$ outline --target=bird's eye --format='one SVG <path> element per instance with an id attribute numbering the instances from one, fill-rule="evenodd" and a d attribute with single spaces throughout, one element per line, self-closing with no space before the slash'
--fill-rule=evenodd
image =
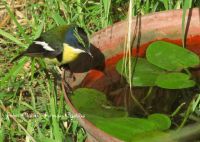
<path id="1" fill-rule="evenodd" d="M 85 42 L 84 41 L 79 34 L 78 30 L 77 29 L 76 27 L 74 30 L 74 35 L 80 44 L 85 48 L 87 48 Z"/>

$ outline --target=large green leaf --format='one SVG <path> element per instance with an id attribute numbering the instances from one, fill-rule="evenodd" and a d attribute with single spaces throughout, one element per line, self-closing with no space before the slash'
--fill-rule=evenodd
<path id="1" fill-rule="evenodd" d="M 165 130 L 169 129 L 171 125 L 171 121 L 169 117 L 165 115 L 157 113 L 155 114 L 153 114 L 148 116 L 148 120 L 150 120 L 154 122 L 157 126 L 158 129 L 161 130 Z"/>
<path id="2" fill-rule="evenodd" d="M 142 58 L 138 58 L 137 61 L 136 65 L 135 65 L 136 59 L 137 58 L 131 58 L 132 65 L 132 71 L 131 71 L 133 76 L 132 79 L 132 84 L 135 86 L 154 86 L 155 84 L 156 79 L 158 75 L 163 73 L 165 71 L 148 62 L 146 59 Z M 125 66 L 125 67 L 127 71 L 125 71 L 124 66 L 124 59 L 122 59 L 117 63 L 116 68 L 116 70 L 128 80 L 126 81 L 130 80 L 128 78 L 128 65 Z M 134 65 L 135 67 L 135 69 L 134 70 Z"/>
<path id="3" fill-rule="evenodd" d="M 82 88 L 78 88 L 80 89 L 75 90 L 73 96 L 72 94 L 71 99 L 73 104 L 77 109 L 80 112 L 87 117 L 87 114 L 91 114 L 104 117 L 115 117 L 126 116 L 126 111 L 125 113 L 124 109 L 120 109 L 113 106 L 111 106 L 109 101 L 107 101 L 105 94 L 94 89 Z"/>
<path id="4" fill-rule="evenodd" d="M 87 119 L 88 119 L 95 125 L 102 130 L 110 134 L 111 135 L 116 137 L 125 141 L 131 141 L 136 135 L 144 133 L 148 133 L 154 131 L 166 130 L 170 127 L 171 123 L 170 119 L 165 115 L 159 114 L 154 114 L 148 117 L 147 119 L 143 118 L 139 118 L 125 117 L 126 116 L 124 112 L 125 111 L 120 111 L 120 109 L 110 107 L 110 109 L 109 109 L 101 106 L 108 104 L 108 101 L 106 101 L 106 96 L 102 93 L 93 89 L 82 88 L 78 88 L 80 89 L 75 90 L 73 95 L 71 99 L 74 105 L 78 110 L 81 113 L 85 115 Z"/>
<path id="5" fill-rule="evenodd" d="M 177 45 L 163 41 L 156 41 L 149 45 L 148 49 L 147 47 L 146 56 L 148 61 L 153 64 L 161 68 L 165 69 L 169 71 L 178 71 L 185 68 L 192 67 L 199 65 L 200 61 L 199 62 L 199 58 L 197 55 L 190 51 Z"/>
<path id="6" fill-rule="evenodd" d="M 159 131 L 149 131 L 151 132 L 146 132 L 139 134 L 135 135 L 131 140 L 131 142 L 162 142 L 164 137 L 165 141 L 166 142 L 176 142 L 174 141 L 173 141 L 173 137 L 170 137 L 170 134 L 165 132 Z"/>
<path id="7" fill-rule="evenodd" d="M 191 80 L 190 81 L 190 76 L 186 74 L 182 73 L 170 73 L 166 74 L 163 74 L 159 75 L 156 81 L 156 85 L 162 88 L 171 89 L 179 89 L 193 87 L 195 85 L 195 81 Z"/>
<path id="8" fill-rule="evenodd" d="M 165 131 L 167 127 L 168 129 L 169 127 L 168 123 L 169 124 L 168 120 L 170 120 L 167 116 L 163 115 L 160 114 L 160 117 L 157 113 L 157 117 L 154 118 L 146 119 L 139 118 L 123 117 L 105 118 L 91 115 L 88 117 L 90 121 L 94 123 L 97 127 L 106 132 L 120 139 L 127 141 L 129 141 L 139 134 L 152 132 L 153 131 L 157 131 L 164 130 L 163 127 L 165 124 Z M 159 122 L 155 122 L 156 118 Z M 160 122 L 161 123 L 159 126 L 159 123 Z M 166 117 L 165 118 L 165 119 L 162 118 Z M 171 120 L 170 123 L 171 125 Z"/>

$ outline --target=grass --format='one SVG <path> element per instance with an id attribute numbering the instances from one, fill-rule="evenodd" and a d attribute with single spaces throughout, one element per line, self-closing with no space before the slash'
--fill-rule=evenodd
<path id="1" fill-rule="evenodd" d="M 10 63 L 11 59 L 13 58 L 26 48 L 27 48 L 29 44 L 43 32 L 57 25 L 75 23 L 84 28 L 90 35 L 95 32 L 112 24 L 118 21 L 127 19 L 129 0 L 118 0 L 114 1 L 102 0 L 76 0 L 72 1 L 56 0 L 36 0 L 35 2 L 23 0 L 10 0 L 6 1 L 4 0 L 0 2 L 0 85 L 0 104 L 0 141 L 48 141 L 53 142 L 66 140 L 67 141 L 84 141 L 85 137 L 85 132 L 79 125 L 75 119 L 71 119 L 69 113 L 69 109 L 67 105 L 64 101 L 62 92 L 59 86 L 56 86 L 51 79 L 47 79 L 42 69 L 44 66 L 36 60 L 30 60 L 30 58 L 24 58 L 13 64 Z M 132 13 L 134 17 L 140 8 L 142 14 L 145 14 L 164 10 L 183 8 L 181 0 L 167 0 L 163 1 L 151 0 L 145 0 L 142 5 L 139 0 L 135 0 Z M 198 0 L 194 0 L 192 6 L 200 5 Z M 38 68 L 40 65 L 42 68 Z"/>

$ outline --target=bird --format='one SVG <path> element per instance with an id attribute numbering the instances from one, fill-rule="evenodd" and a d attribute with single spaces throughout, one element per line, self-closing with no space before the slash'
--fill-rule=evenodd
<path id="1" fill-rule="evenodd" d="M 31 43 L 27 49 L 14 58 L 11 62 L 13 62 L 19 59 L 24 56 L 37 57 L 44 58 L 44 59 L 47 64 L 51 64 L 61 66 L 69 63 L 77 59 L 78 56 L 82 53 L 86 53 L 90 56 L 93 57 L 90 51 L 90 44 L 88 36 L 84 29 L 74 24 L 69 24 L 71 25 L 64 25 L 55 27 L 43 33 L 36 39 Z"/>

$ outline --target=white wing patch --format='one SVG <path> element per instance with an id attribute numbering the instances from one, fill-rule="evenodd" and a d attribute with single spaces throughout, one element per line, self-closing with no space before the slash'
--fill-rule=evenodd
<path id="1" fill-rule="evenodd" d="M 48 51 L 56 51 L 45 42 L 39 41 L 35 41 L 34 40 L 35 44 L 42 45 L 43 48 Z"/>

